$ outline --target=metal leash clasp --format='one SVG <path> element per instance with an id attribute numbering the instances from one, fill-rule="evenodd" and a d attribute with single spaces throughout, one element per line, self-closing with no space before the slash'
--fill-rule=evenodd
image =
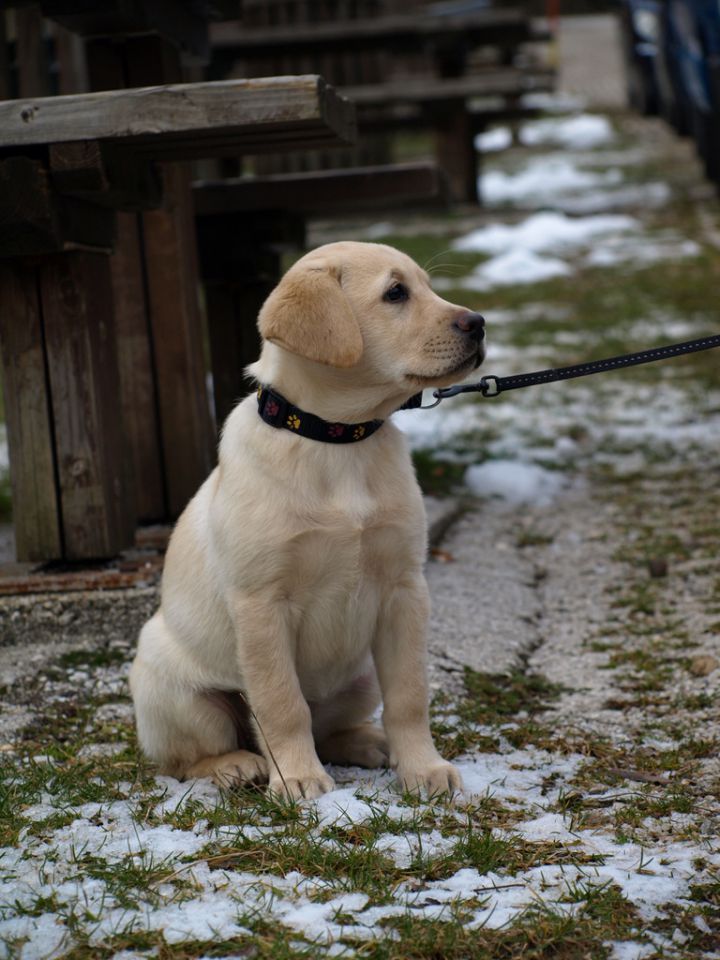
<path id="1" fill-rule="evenodd" d="M 490 398 L 498 396 L 501 391 L 498 378 L 492 374 L 481 378 L 479 382 L 480 391 L 483 397 L 488 397 Z M 493 386 L 490 385 L 492 381 Z"/>

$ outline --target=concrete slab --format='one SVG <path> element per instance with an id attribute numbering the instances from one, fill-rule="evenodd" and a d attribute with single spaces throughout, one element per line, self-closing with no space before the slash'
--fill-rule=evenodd
<path id="1" fill-rule="evenodd" d="M 532 560 L 515 546 L 522 522 L 508 513 L 507 509 L 489 501 L 467 511 L 451 528 L 441 544 L 445 558 L 431 559 L 426 570 L 432 601 L 430 637 L 431 685 L 436 689 L 447 686 L 447 673 L 461 672 L 466 665 L 481 672 L 502 673 L 519 668 L 539 641 L 538 624 L 540 609 L 535 583 L 535 568 Z"/>
<path id="2" fill-rule="evenodd" d="M 563 92 L 583 97 L 589 108 L 622 109 L 626 107 L 625 76 L 619 23 L 617 17 L 605 14 L 562 17 L 560 21 L 559 34 L 559 89 Z"/>

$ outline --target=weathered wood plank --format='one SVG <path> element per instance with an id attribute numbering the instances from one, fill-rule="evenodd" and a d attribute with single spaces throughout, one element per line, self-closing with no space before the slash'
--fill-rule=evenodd
<path id="1" fill-rule="evenodd" d="M 135 210 L 148 209 L 159 206 L 162 200 L 160 179 L 153 163 L 130 156 L 120 156 L 106 149 L 97 141 L 80 141 L 51 144 L 48 151 L 51 180 L 54 188 L 62 195 L 84 200 L 119 210 Z"/>
<path id="2" fill-rule="evenodd" d="M 150 317 L 161 429 L 162 452 L 165 469 L 167 504 L 170 516 L 178 515 L 210 471 L 214 460 L 214 429 L 208 403 L 202 336 L 202 317 L 200 312 L 197 258 L 190 192 L 189 172 L 178 164 L 163 169 L 165 202 L 162 209 L 142 214 Z"/>
<path id="3" fill-rule="evenodd" d="M 200 308 L 196 242 L 193 228 L 189 170 L 182 164 L 161 170 L 166 191 L 164 205 L 155 214 L 141 217 L 145 276 L 148 296 L 148 313 L 153 349 L 153 365 L 159 422 L 159 437 L 163 468 L 166 517 L 176 517 L 208 473 L 214 461 L 214 428 L 206 382 L 207 366 L 204 350 L 204 317 Z M 184 76 L 178 50 L 160 36 L 131 38 L 122 45 L 126 86 L 137 87 L 163 82 L 176 83 Z"/>
<path id="4" fill-rule="evenodd" d="M 262 304 L 279 280 L 281 274 L 280 255 L 267 247 L 256 247 L 237 258 L 234 274 L 226 263 L 226 276 L 206 280 L 205 287 L 212 368 L 216 419 L 218 431 L 237 402 L 252 390 L 252 383 L 244 374 L 245 367 L 259 357 L 261 342 L 257 326 L 257 316 Z"/>
<path id="5" fill-rule="evenodd" d="M 82 39 L 59 25 L 54 25 L 53 30 L 58 68 L 58 92 L 62 95 L 68 95 L 80 93 L 87 89 L 87 76 Z"/>
<path id="6" fill-rule="evenodd" d="M 16 11 L 15 17 L 18 76 L 19 93 L 21 97 L 44 97 L 50 93 L 49 73 L 44 44 L 44 24 L 39 7 L 32 6 Z"/>
<path id="7" fill-rule="evenodd" d="M 461 45 L 470 41 L 473 45 L 503 42 L 519 43 L 531 37 L 531 21 L 525 11 L 511 8 L 491 8 L 469 14 L 450 16 L 411 16 L 399 14 L 366 19 L 342 19 L 268 27 L 247 27 L 239 21 L 213 24 L 210 29 L 211 44 L 215 55 L 227 54 L 235 58 L 271 57 L 283 54 L 309 52 L 314 56 L 324 51 L 376 51 L 382 44 L 389 45 L 394 51 L 413 52 L 426 50 L 429 45 L 447 44 L 449 40 Z"/>
<path id="8" fill-rule="evenodd" d="M 61 557 L 63 552 L 52 435 L 52 408 L 44 354 L 42 322 L 36 268 L 28 263 L 0 264 L 0 352 L 3 364 L 3 381 L 10 460 L 17 560 L 38 561 Z"/>
<path id="9" fill-rule="evenodd" d="M 375 205 L 399 205 L 445 198 L 446 186 L 442 172 L 436 165 L 428 163 L 414 163 L 289 174 L 210 182 L 198 182 L 193 187 L 196 216 L 219 215 L 260 210 L 284 210 L 309 213 L 338 214 Z"/>
<path id="10" fill-rule="evenodd" d="M 134 530 L 134 506 L 131 501 L 132 488 L 126 473 L 126 453 L 122 425 L 114 311 L 110 296 L 109 258 L 98 254 L 74 253 L 44 258 L 40 268 L 40 283 L 46 348 L 52 402 L 65 557 L 72 560 L 112 556 L 132 542 Z"/>
<path id="11" fill-rule="evenodd" d="M 108 251 L 113 246 L 115 235 L 114 213 L 110 210 L 99 208 L 80 199 L 65 198 L 54 194 L 46 171 L 40 161 L 17 155 L 0 162 L 0 257 L 39 254 L 85 247 L 92 247 Z"/>
<path id="12" fill-rule="evenodd" d="M 168 2 L 164 0 L 105 0 L 101 3 L 84 0 L 42 0 L 42 12 L 76 34 L 92 37 L 123 36 L 154 33 L 163 36 L 195 57 L 206 58 L 208 53 L 207 20 L 204 5 L 182 2 Z"/>
<path id="13" fill-rule="evenodd" d="M 10 93 L 9 59 L 7 29 L 7 14 L 0 10 L 0 100 L 9 98 Z"/>
<path id="14" fill-rule="evenodd" d="M 109 181 L 101 147 L 97 141 L 81 141 L 79 142 L 51 144 L 49 150 L 49 161 L 53 186 L 60 192 L 68 193 L 79 192 L 95 194 L 109 191 Z"/>
<path id="15" fill-rule="evenodd" d="M 137 214 L 118 213 L 118 235 L 116 247 L 111 259 L 111 267 L 118 347 L 118 363 L 123 424 L 128 445 L 138 520 L 146 522 L 167 517 L 163 481 L 163 470 L 156 395 L 145 293 L 142 259 L 139 246 L 139 226 Z"/>
<path id="16" fill-rule="evenodd" d="M 110 267 L 117 333 L 120 398 L 130 471 L 130 482 L 133 489 L 138 521 L 153 521 L 167 516 L 157 399 L 143 257 L 140 218 L 135 214 L 120 212 L 117 216 L 117 242 L 110 260 Z M 128 80 L 126 49 L 129 41 L 118 44 L 97 38 L 85 44 L 89 83 L 94 90 L 123 88 Z M 108 197 L 117 196 L 117 183 L 126 184 L 138 168 L 155 178 L 158 201 L 161 196 L 159 178 L 152 164 L 122 163 L 107 157 L 101 145 L 94 142 L 101 155 L 104 174 L 109 186 Z M 56 150 L 72 164 L 74 152 L 82 148 L 82 144 L 63 144 L 50 146 L 51 165 Z"/>
<path id="17" fill-rule="evenodd" d="M 474 203 L 478 201 L 478 176 L 477 153 L 474 144 L 474 135 L 472 118 L 464 107 L 464 103 L 460 102 L 449 106 L 437 119 L 435 128 L 436 156 L 440 164 L 447 172 L 450 182 L 451 192 L 454 199 Z"/>
<path id="18" fill-rule="evenodd" d="M 515 96 L 528 92 L 550 89 L 555 73 L 550 70 L 540 70 L 526 71 L 513 68 L 504 68 L 460 77 L 438 78 L 433 77 L 407 78 L 374 85 L 343 87 L 341 92 L 359 106 L 397 102 L 417 102 L 440 101 L 472 97 L 495 96 Z"/>
<path id="19" fill-rule="evenodd" d="M 297 141 L 305 135 L 326 143 L 351 142 L 355 137 L 354 107 L 316 76 L 301 76 L 169 85 L 56 97 L 0 102 L 0 149 L 88 140 L 104 140 L 141 150 L 148 155 L 162 156 L 163 141 L 172 140 L 174 150 L 180 150 L 183 143 L 210 156 L 218 146 L 241 148 L 246 141 L 256 146 L 265 136 L 278 144 L 284 140 Z"/>

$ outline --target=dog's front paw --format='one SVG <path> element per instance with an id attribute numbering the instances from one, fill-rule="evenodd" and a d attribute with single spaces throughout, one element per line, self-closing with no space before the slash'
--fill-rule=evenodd
<path id="1" fill-rule="evenodd" d="M 464 789 L 461 776 L 455 767 L 451 764 L 438 758 L 438 762 L 421 769 L 398 768 L 398 778 L 403 789 L 415 793 L 424 792 L 431 797 L 458 792 Z"/>
<path id="2" fill-rule="evenodd" d="M 295 776 L 291 775 L 281 777 L 277 775 L 271 777 L 268 789 L 270 793 L 286 799 L 294 800 L 318 798 L 323 794 L 334 789 L 335 784 L 332 778 L 326 774 L 321 769 L 319 773 L 313 772 L 306 775 Z"/>

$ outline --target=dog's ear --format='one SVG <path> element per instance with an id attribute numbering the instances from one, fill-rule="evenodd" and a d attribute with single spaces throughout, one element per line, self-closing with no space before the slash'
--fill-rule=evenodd
<path id="1" fill-rule="evenodd" d="M 306 358 L 335 367 L 350 367 L 359 362 L 363 352 L 363 342 L 359 326 L 341 286 L 340 270 L 322 261 L 291 269 L 269 296 L 261 308 L 258 319 L 258 327 L 262 337 Z"/>

